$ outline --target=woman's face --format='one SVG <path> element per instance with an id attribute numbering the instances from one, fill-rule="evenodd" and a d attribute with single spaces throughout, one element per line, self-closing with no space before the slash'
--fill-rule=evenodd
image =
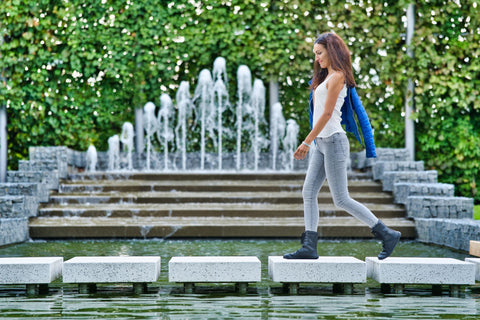
<path id="1" fill-rule="evenodd" d="M 319 64 L 321 68 L 328 68 L 330 65 L 330 61 L 326 48 L 321 44 L 315 44 L 314 47 L 313 51 L 315 55 L 315 61 Z"/>

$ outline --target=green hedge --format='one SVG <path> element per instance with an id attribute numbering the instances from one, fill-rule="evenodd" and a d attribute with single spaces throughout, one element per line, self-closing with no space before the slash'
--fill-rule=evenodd
<path id="1" fill-rule="evenodd" d="M 416 4 L 417 21 L 413 45 L 415 59 L 406 56 L 405 35 L 405 18 L 408 1 L 327 1 L 255 1 L 251 0 L 197 1 L 62 0 L 5 0 L 0 3 L 0 27 L 6 39 L 0 50 L 3 74 L 7 81 L 0 85 L 0 103 L 8 105 L 9 167 L 15 169 L 17 160 L 26 157 L 29 145 L 64 145 L 83 151 L 93 142 L 100 150 L 107 149 L 107 138 L 119 132 L 124 121 L 134 121 L 134 109 L 149 101 L 159 104 L 160 94 L 167 93 L 173 98 L 181 80 L 189 81 L 192 94 L 199 72 L 204 68 L 211 69 L 214 59 L 219 56 L 226 57 L 231 101 L 235 102 L 235 77 L 238 66 L 244 63 L 250 67 L 253 77 L 262 79 L 267 86 L 271 78 L 277 78 L 281 86 L 281 100 L 286 118 L 295 118 L 300 125 L 302 137 L 308 133 L 307 89 L 313 63 L 312 42 L 319 33 L 333 30 L 344 38 L 350 47 L 360 94 L 371 118 L 378 147 L 404 147 L 404 99 L 407 78 L 411 77 L 416 83 L 415 98 L 416 158 L 424 160 L 428 169 L 438 169 L 441 181 L 455 183 L 459 194 L 480 199 L 474 181 L 479 179 L 480 138 L 479 133 L 480 44 L 479 5 L 476 1 L 421 1 Z M 358 144 L 352 144 L 352 150 L 358 149 Z"/>

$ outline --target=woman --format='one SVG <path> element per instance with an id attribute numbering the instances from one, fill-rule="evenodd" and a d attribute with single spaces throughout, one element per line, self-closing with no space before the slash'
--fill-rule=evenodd
<path id="1" fill-rule="evenodd" d="M 384 259 L 391 255 L 401 236 L 400 232 L 389 229 L 365 206 L 350 198 L 347 187 L 347 158 L 349 154 L 349 144 L 346 134 L 341 125 L 341 108 L 347 93 L 347 87 L 356 87 L 352 72 L 351 60 L 349 50 L 343 41 L 338 35 L 331 33 L 324 33 L 315 41 L 313 50 L 315 55 L 314 70 L 314 76 L 310 86 L 313 91 L 313 128 L 294 154 L 294 158 L 298 160 L 305 158 L 310 149 L 312 153 L 302 192 L 304 204 L 305 231 L 301 238 L 302 247 L 294 253 L 284 254 L 285 259 L 318 259 L 317 249 L 318 235 L 317 230 L 319 218 L 318 201 L 318 192 L 327 178 L 335 206 L 343 209 L 370 227 L 375 237 L 383 241 L 383 251 L 378 255 L 378 259 Z"/>

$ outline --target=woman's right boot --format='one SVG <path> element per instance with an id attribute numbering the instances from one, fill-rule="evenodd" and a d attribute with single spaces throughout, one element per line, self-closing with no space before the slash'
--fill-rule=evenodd
<path id="1" fill-rule="evenodd" d="M 316 259 L 319 257 L 317 251 L 318 233 L 313 231 L 305 231 L 302 235 L 301 239 L 302 245 L 300 249 L 293 253 L 285 254 L 283 257 L 286 259 Z"/>

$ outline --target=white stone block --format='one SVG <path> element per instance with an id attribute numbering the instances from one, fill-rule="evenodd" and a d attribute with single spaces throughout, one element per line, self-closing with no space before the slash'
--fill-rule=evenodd
<path id="1" fill-rule="evenodd" d="M 276 282 L 293 283 L 311 283 L 315 282 L 322 283 L 361 283 L 366 282 L 366 263 L 353 257 L 343 256 L 323 256 L 316 259 L 285 259 L 280 256 L 269 256 L 268 265 L 269 276 Z"/>
<path id="2" fill-rule="evenodd" d="M 465 258 L 465 261 L 471 263 L 473 263 L 475 266 L 475 279 L 476 281 L 480 281 L 480 258 Z"/>
<path id="3" fill-rule="evenodd" d="M 63 283 L 145 283 L 157 281 L 160 273 L 161 258 L 156 256 L 141 257 L 139 256 L 114 257 L 110 256 L 97 256 L 93 257 L 76 257 L 65 262 L 63 270 Z"/>
<path id="4" fill-rule="evenodd" d="M 366 257 L 367 269 L 367 276 L 381 283 L 390 284 L 435 284 L 458 285 L 470 285 L 475 283 L 475 268 L 474 264 L 450 258 L 425 258 L 403 257 L 390 257 L 384 260 L 380 260 L 376 257 Z"/>
<path id="5" fill-rule="evenodd" d="M 169 281 L 184 283 L 190 282 L 194 283 L 203 282 L 257 282 L 261 281 L 261 262 L 257 257 L 251 256 L 188 256 L 186 257 L 172 257 L 169 263 Z"/>
<path id="6" fill-rule="evenodd" d="M 46 284 L 50 283 L 62 275 L 63 257 L 19 257 L 17 258 L 0 258 L 0 284 Z"/>

